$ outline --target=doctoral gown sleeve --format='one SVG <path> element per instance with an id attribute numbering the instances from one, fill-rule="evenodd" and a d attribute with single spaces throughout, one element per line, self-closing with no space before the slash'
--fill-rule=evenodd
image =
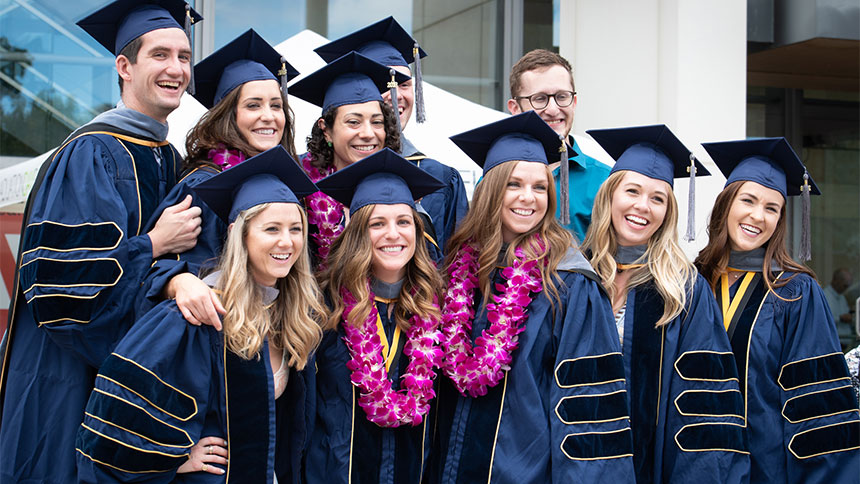
<path id="1" fill-rule="evenodd" d="M 777 305 L 784 310 L 785 338 L 777 381 L 780 390 L 782 434 L 787 457 L 787 476 L 790 483 L 825 482 L 830 484 L 858 482 L 860 472 L 860 417 L 848 370 L 840 348 L 837 332 L 822 290 L 812 278 L 799 274 L 786 287 L 785 297 L 792 301 Z"/>
<path id="2" fill-rule="evenodd" d="M 132 312 L 135 295 L 152 261 L 152 246 L 147 234 L 140 232 L 141 215 L 124 203 L 120 190 L 133 193 L 138 188 L 137 201 L 140 197 L 137 175 L 126 171 L 133 165 L 125 148 L 111 136 L 88 135 L 75 140 L 59 152 L 45 178 L 44 183 L 35 201 L 24 237 L 20 271 L 22 291 L 37 323 L 58 346 L 77 355 L 93 367 L 98 367 L 116 342 L 133 323 Z"/>
<path id="3" fill-rule="evenodd" d="M 138 316 L 142 316 L 163 299 L 163 291 L 170 279 L 180 273 L 187 272 L 198 275 L 202 266 L 214 264 L 220 254 L 227 231 L 227 225 L 203 202 L 199 199 L 192 189 L 195 185 L 212 177 L 217 173 L 207 168 L 200 168 L 187 176 L 175 186 L 156 210 L 150 221 L 148 230 L 152 229 L 164 209 L 183 201 L 188 194 L 193 196 L 193 205 L 201 208 L 201 231 L 193 248 L 180 254 L 168 254 L 155 261 L 144 279 L 136 309 Z"/>
<path id="4" fill-rule="evenodd" d="M 437 234 L 440 240 L 440 246 L 444 248 L 447 241 L 454 232 L 459 221 L 465 216 L 468 211 L 468 202 L 464 183 L 458 169 L 450 168 L 451 175 L 448 184 L 451 190 L 444 221 L 444 229 L 440 232 L 437 228 Z"/>
<path id="5" fill-rule="evenodd" d="M 186 461 L 192 447 L 200 438 L 207 409 L 217 401 L 216 389 L 220 373 L 217 367 L 219 334 L 212 327 L 188 325 L 173 301 L 165 301 L 157 306 L 134 325 L 102 365 L 95 381 L 76 440 L 79 482 L 169 482 L 174 478 L 176 470 Z"/>
<path id="6" fill-rule="evenodd" d="M 656 444 L 657 465 L 661 465 L 663 480 L 673 482 L 722 483 L 747 482 L 749 471 L 748 443 L 743 418 L 743 401 L 739 388 L 736 366 L 726 331 L 722 325 L 718 306 L 706 282 L 698 275 L 685 309 L 665 330 L 664 348 L 678 348 L 672 358 L 664 359 L 663 371 L 670 374 L 664 381 L 668 388 L 662 392 L 660 413 L 665 415 L 665 427 Z"/>
<path id="7" fill-rule="evenodd" d="M 554 364 L 554 376 L 548 401 L 551 438 L 551 460 L 552 482 L 634 482 L 632 455 L 632 440 L 622 355 L 610 303 L 596 283 L 578 273 L 566 293 L 565 313 L 561 324 L 556 326 L 558 349 Z"/>

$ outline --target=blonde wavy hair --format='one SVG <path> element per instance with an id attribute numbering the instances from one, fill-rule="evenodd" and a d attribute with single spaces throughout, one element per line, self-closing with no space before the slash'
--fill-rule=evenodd
<path id="1" fill-rule="evenodd" d="M 509 161 L 500 164 L 487 172 L 475 189 L 470 209 L 448 242 L 445 268 L 449 269 L 459 249 L 468 242 L 472 243 L 480 252 L 478 259 L 478 272 L 479 288 L 486 304 L 491 293 L 491 275 L 498 262 L 498 256 L 503 244 L 501 211 L 508 182 L 513 171 L 520 161 Z M 546 166 L 548 200 L 546 213 L 541 221 L 531 230 L 516 237 L 509 245 L 505 257 L 505 263 L 510 266 L 514 259 L 514 253 L 517 248 L 523 248 L 527 260 L 545 260 L 547 264 L 540 264 L 543 288 L 543 293 L 554 303 L 559 301 L 559 294 L 551 279 L 561 280 L 556 271 L 559 264 L 564 258 L 568 248 L 575 247 L 574 239 L 559 223 L 555 217 L 557 199 L 551 170 Z M 532 236 L 538 233 L 546 246 L 543 252 L 533 241 Z"/>
<path id="2" fill-rule="evenodd" d="M 278 279 L 275 286 L 280 292 L 272 305 L 264 305 L 262 299 L 263 292 L 251 275 L 248 254 L 245 241 L 252 220 L 272 204 L 268 203 L 252 207 L 240 213 L 229 230 L 218 268 L 222 272 L 216 287 L 220 293 L 227 311 L 223 319 L 223 325 L 227 348 L 232 352 L 247 360 L 258 357 L 265 337 L 269 337 L 269 344 L 284 351 L 289 365 L 299 370 L 304 369 L 312 352 L 316 349 L 322 337 L 320 319 L 326 314 L 319 289 L 312 275 L 310 262 L 307 250 L 307 219 L 303 209 L 299 206 L 305 247 L 286 277 Z"/>
<path id="3" fill-rule="evenodd" d="M 372 273 L 372 247 L 368 233 L 370 218 L 376 205 L 367 205 L 351 214 L 349 222 L 339 237 L 332 243 L 327 262 L 327 268 L 318 277 L 322 290 L 330 299 L 332 307 L 325 324 L 325 329 L 336 329 L 344 317 L 345 305 L 340 293 L 340 288 L 346 288 L 358 302 L 346 318 L 351 325 L 358 326 L 366 320 L 374 303 L 369 297 L 368 280 Z M 442 281 L 425 245 L 424 225 L 418 213 L 412 209 L 415 231 L 415 253 L 406 266 L 406 274 L 393 315 L 396 323 L 404 331 L 411 326 L 409 319 L 416 314 L 422 317 L 440 317 L 439 307 L 433 302 L 440 297 Z"/>
<path id="4" fill-rule="evenodd" d="M 664 302 L 663 314 L 655 326 L 660 327 L 666 324 L 680 314 L 684 308 L 697 274 L 696 268 L 688 260 L 678 244 L 677 222 L 678 218 L 678 206 L 671 187 L 669 187 L 666 213 L 662 224 L 650 238 L 645 255 L 647 262 L 643 268 L 633 269 L 626 288 L 632 288 L 653 281 Z M 597 192 L 592 213 L 592 220 L 582 247 L 590 256 L 590 261 L 610 295 L 616 295 L 615 279 L 617 272 L 617 264 L 614 257 L 618 246 L 616 232 L 611 222 L 612 197 L 628 170 L 621 170 L 610 175 Z"/>

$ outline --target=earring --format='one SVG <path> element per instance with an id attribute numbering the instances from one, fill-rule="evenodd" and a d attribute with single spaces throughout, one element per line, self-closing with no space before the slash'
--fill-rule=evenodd
<path id="1" fill-rule="evenodd" d="M 333 145 L 331 141 L 327 141 L 326 144 L 327 142 L 327 146 L 331 148 Z"/>

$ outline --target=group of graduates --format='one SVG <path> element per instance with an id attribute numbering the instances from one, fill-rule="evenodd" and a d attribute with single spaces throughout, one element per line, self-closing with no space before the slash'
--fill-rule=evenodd
<path id="1" fill-rule="evenodd" d="M 521 92 L 535 77 L 512 83 L 511 116 L 450 138 L 484 170 L 469 206 L 458 171 L 422 154 L 401 134 L 415 105 L 419 122 L 424 120 L 419 60 L 427 53 L 390 17 L 316 49 L 328 64 L 289 86 L 289 93 L 322 108 L 302 156 L 297 156 L 286 84 L 299 73 L 252 29 L 192 67 L 188 29 L 202 18 L 181 0 L 117 1 L 78 23 L 116 56 L 123 102 L 73 133 L 44 165 L 26 208 L 12 311 L 3 349 L 0 482 L 501 483 L 611 482 L 856 482 L 860 476 L 860 413 L 824 295 L 811 270 L 791 259 L 785 247 L 787 197 L 820 193 L 800 160 L 782 137 L 703 144 L 727 180 L 709 219 L 709 242 L 692 264 L 679 247 L 674 179 L 709 174 L 665 125 L 588 131 L 616 161 L 587 194 L 576 171 L 588 166 L 559 110 L 576 104 L 569 63 L 527 68 L 529 76 L 562 68 L 569 90 Z M 186 89 L 209 110 L 188 134 L 184 161 L 166 140 L 166 119 Z"/>

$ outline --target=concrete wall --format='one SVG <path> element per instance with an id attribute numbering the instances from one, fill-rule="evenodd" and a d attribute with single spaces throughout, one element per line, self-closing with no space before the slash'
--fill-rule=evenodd
<path id="1" fill-rule="evenodd" d="M 701 142 L 744 138 L 746 131 L 746 1 L 739 0 L 562 0 L 560 43 L 560 51 L 573 65 L 578 101 L 573 130 L 579 135 L 590 129 L 663 123 L 668 125 L 715 176 L 698 178 L 696 213 L 697 241 L 681 245 L 692 258 L 706 242 L 706 223 L 714 200 L 725 182 L 702 147 Z M 679 179 L 675 184 L 675 191 L 681 207 L 679 225 L 682 235 L 686 225 L 688 182 Z"/>

